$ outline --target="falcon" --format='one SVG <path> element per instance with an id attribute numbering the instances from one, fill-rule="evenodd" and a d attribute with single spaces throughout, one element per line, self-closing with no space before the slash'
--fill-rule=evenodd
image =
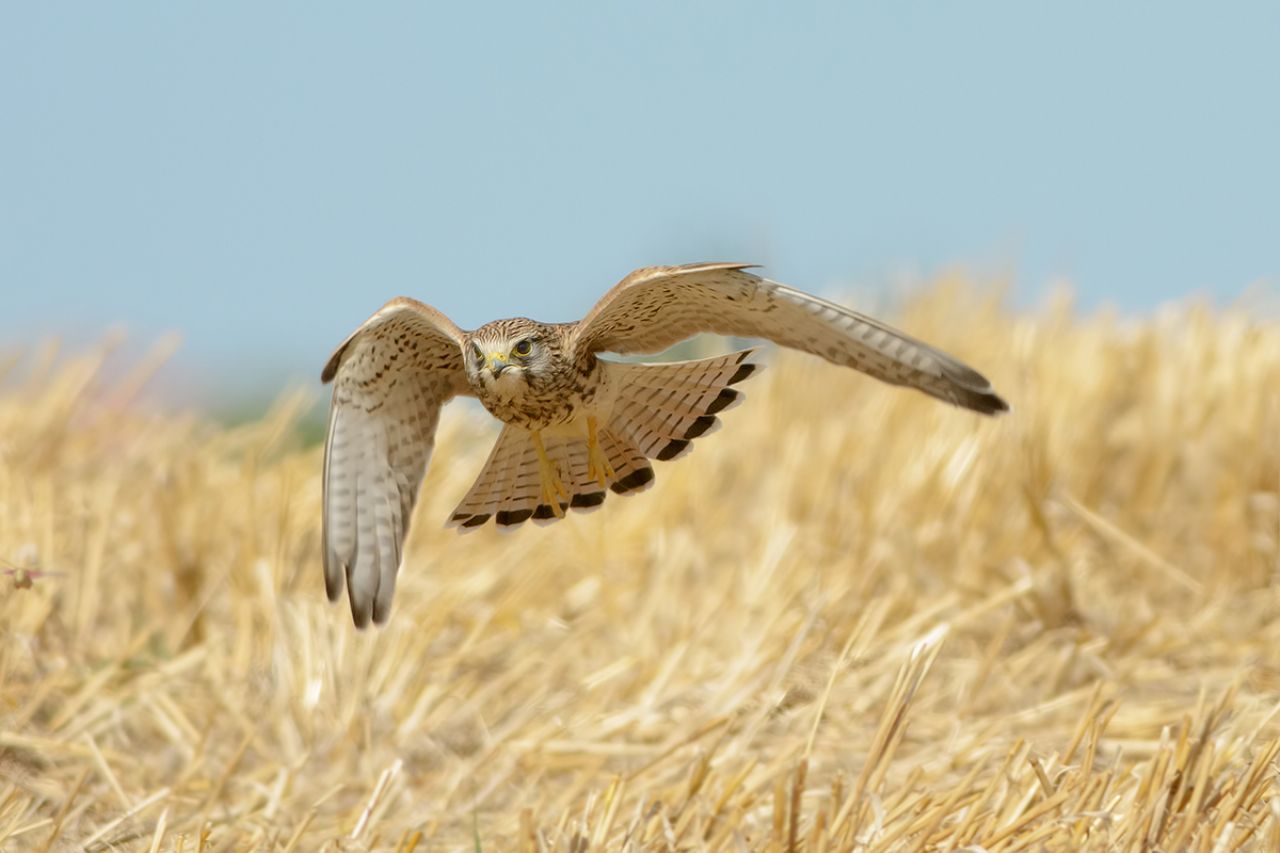
<path id="1" fill-rule="evenodd" d="M 610 491 L 624 496 L 647 489 L 655 480 L 650 460 L 672 460 L 689 452 L 693 441 L 719 427 L 719 414 L 743 399 L 736 386 L 759 369 L 751 350 L 691 361 L 650 364 L 611 362 L 599 354 L 654 354 L 699 333 L 765 339 L 989 416 L 1009 409 L 982 375 L 951 356 L 866 315 L 755 275 L 748 264 L 707 263 L 636 270 L 615 286 L 577 323 L 548 324 L 522 318 L 495 321 L 467 333 L 434 308 L 404 296 L 389 301 L 338 347 L 322 370 L 322 381 L 334 383 L 324 459 L 323 492 L 323 559 L 327 595 L 335 602 L 346 586 L 355 625 L 388 620 L 405 537 L 432 450 L 441 406 L 456 395 L 474 396 L 504 425 L 478 477 L 447 521 L 465 532 L 489 523 L 509 529 L 529 521 L 551 523 L 574 511 L 598 509 Z"/>

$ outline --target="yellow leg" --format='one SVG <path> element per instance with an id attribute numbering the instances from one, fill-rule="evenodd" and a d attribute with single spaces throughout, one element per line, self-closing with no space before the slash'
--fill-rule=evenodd
<path id="1" fill-rule="evenodd" d="M 533 430 L 531 434 L 540 465 L 542 501 L 549 505 L 556 517 L 560 518 L 564 517 L 564 512 L 560 505 L 561 498 L 567 502 L 570 498 L 568 491 L 560 480 L 555 466 L 550 459 L 546 451 L 539 431 Z"/>
<path id="2" fill-rule="evenodd" d="M 596 480 L 602 488 L 607 487 L 609 481 L 616 477 L 616 471 L 611 465 L 599 444 L 597 432 L 597 422 L 595 416 L 588 416 L 587 420 L 588 438 L 588 477 Z"/>

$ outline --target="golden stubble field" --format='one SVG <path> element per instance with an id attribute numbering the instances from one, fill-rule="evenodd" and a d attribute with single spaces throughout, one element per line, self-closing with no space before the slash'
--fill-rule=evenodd
<path id="1" fill-rule="evenodd" d="M 1075 315 L 1065 303 L 1020 313 L 962 284 L 940 282 L 896 320 L 984 370 L 1016 410 L 992 422 L 797 355 L 773 354 L 770 369 L 743 386 L 749 399 L 686 459 L 658 466 L 654 489 L 548 528 L 457 536 L 441 523 L 479 468 L 496 429 L 477 412 L 452 406 L 440 434 L 390 625 L 358 634 L 345 607 L 324 601 L 318 552 L 320 451 L 294 438 L 302 398 L 286 397 L 265 420 L 228 430 L 194 415 L 159 414 L 133 400 L 142 374 L 104 381 L 99 352 L 26 353 L 0 391 L 0 558 L 49 574 L 0 576 L 0 849 L 251 850 L 943 850 L 1224 850 L 1280 846 L 1280 719 L 1280 325 L 1184 305 L 1136 322 Z"/>

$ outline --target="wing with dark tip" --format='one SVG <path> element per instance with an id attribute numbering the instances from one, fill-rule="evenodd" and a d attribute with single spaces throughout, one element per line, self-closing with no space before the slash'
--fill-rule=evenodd
<path id="1" fill-rule="evenodd" d="M 888 383 L 915 388 L 938 399 L 985 414 L 1004 412 L 1009 408 L 982 375 L 950 355 L 866 315 L 748 272 L 751 264 L 709 263 L 672 267 L 650 267 L 634 271 L 609 291 L 582 320 L 571 340 L 573 354 L 604 351 L 626 354 L 659 352 L 694 335 L 705 332 L 745 338 L 759 338 L 822 357 L 831 362 L 856 369 Z"/>
<path id="2" fill-rule="evenodd" d="M 371 618 L 380 624 L 388 618 L 404 541 L 420 485 L 432 450 L 440 409 L 453 396 L 469 393 L 461 347 L 464 333 L 439 311 L 403 296 L 386 304 L 338 347 L 322 371 L 322 381 L 334 383 L 324 461 L 323 550 L 326 591 L 335 602 L 346 585 L 356 626 L 365 627 Z"/>

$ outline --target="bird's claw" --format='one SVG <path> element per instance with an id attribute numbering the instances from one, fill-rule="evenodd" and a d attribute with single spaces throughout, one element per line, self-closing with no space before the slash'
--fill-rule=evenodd
<path id="1" fill-rule="evenodd" d="M 556 518 L 564 518 L 564 511 L 561 502 L 569 503 L 571 496 L 559 477 L 556 467 L 547 454 L 539 432 L 535 431 L 532 435 L 539 461 L 541 485 L 541 501 L 550 507 Z"/>
<path id="2" fill-rule="evenodd" d="M 597 432 L 597 425 L 594 417 L 589 417 L 587 421 L 588 429 L 588 466 L 587 475 L 590 479 L 594 479 L 603 488 L 607 487 L 608 483 L 616 477 L 616 471 L 611 464 L 599 444 Z"/>

